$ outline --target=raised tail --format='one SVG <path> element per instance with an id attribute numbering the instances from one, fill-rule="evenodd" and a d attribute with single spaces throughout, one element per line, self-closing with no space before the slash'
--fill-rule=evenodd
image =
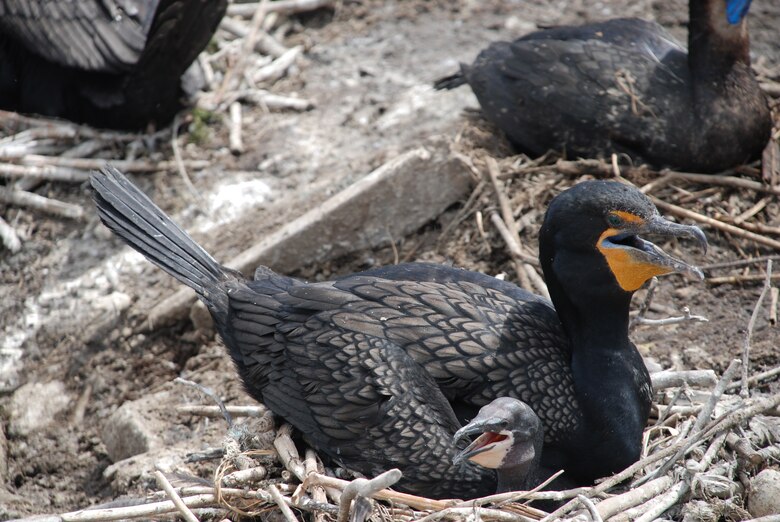
<path id="1" fill-rule="evenodd" d="M 468 82 L 462 72 L 459 72 L 452 75 L 445 77 L 439 79 L 435 81 L 433 85 L 434 89 L 439 90 L 443 90 L 445 89 L 450 90 L 458 87 Z"/>
<path id="2" fill-rule="evenodd" d="M 209 304 L 214 297 L 213 290 L 230 276 L 227 269 L 221 266 L 180 227 L 116 168 L 108 166 L 91 175 L 91 184 L 94 190 L 93 198 L 103 223 L 132 247 L 148 259 L 184 284 L 194 289 Z"/>

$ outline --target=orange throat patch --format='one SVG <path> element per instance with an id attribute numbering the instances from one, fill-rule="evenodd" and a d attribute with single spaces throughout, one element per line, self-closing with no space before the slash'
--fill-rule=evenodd
<path id="1" fill-rule="evenodd" d="M 612 227 L 603 232 L 599 239 L 597 247 L 607 261 L 611 271 L 622 289 L 628 292 L 633 292 L 639 289 L 643 284 L 654 276 L 667 274 L 673 271 L 670 267 L 662 266 L 634 258 L 629 250 L 620 248 L 606 247 L 602 245 L 604 240 L 621 232 L 621 231 Z"/>

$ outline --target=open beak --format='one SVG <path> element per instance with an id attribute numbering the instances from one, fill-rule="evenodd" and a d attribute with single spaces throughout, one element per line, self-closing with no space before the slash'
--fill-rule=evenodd
<path id="1" fill-rule="evenodd" d="M 505 440 L 509 436 L 499 433 L 504 429 L 501 424 L 501 419 L 493 418 L 480 419 L 478 416 L 470 423 L 457 431 L 453 438 L 456 447 L 463 439 L 478 434 L 480 435 L 470 444 L 453 457 L 453 463 L 458 464 L 465 461 L 470 460 L 480 454 L 493 449 L 495 443 Z"/>
<path id="2" fill-rule="evenodd" d="M 605 257 L 620 286 L 627 291 L 635 291 L 645 282 L 654 276 L 672 273 L 687 274 L 701 281 L 705 277 L 700 269 L 681 260 L 667 254 L 656 245 L 640 236 L 663 238 L 689 238 L 697 242 L 705 253 L 708 245 L 706 237 L 699 227 L 673 223 L 659 216 L 654 217 L 641 223 L 620 229 L 609 229 L 602 234 L 599 243 L 599 249 Z"/>

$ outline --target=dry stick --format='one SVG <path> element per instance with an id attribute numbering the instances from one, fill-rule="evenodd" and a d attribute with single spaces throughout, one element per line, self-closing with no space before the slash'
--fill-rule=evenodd
<path id="1" fill-rule="evenodd" d="M 588 498 L 583 495 L 578 495 L 576 498 L 588 511 L 593 522 L 603 522 L 603 520 L 592 501 Z"/>
<path id="2" fill-rule="evenodd" d="M 654 391 L 670 388 L 676 388 L 686 384 L 690 386 L 707 387 L 717 384 L 717 378 L 713 370 L 696 370 L 674 371 L 666 370 L 650 374 Z"/>
<path id="3" fill-rule="evenodd" d="M 707 224 L 717 229 L 755 242 L 776 249 L 780 250 L 780 241 L 768 238 L 745 230 L 736 226 L 725 223 L 678 206 L 663 201 L 653 196 L 649 196 L 652 202 L 659 208 L 665 211 L 681 217 L 685 217 L 703 223 Z"/>
<path id="4" fill-rule="evenodd" d="M 562 492 L 558 497 L 546 496 L 537 498 L 553 500 L 563 500 L 571 497 L 571 493 L 582 494 L 592 497 L 602 493 L 629 478 L 642 469 L 664 458 L 671 456 L 681 449 L 687 451 L 702 440 L 709 438 L 716 433 L 730 429 L 740 424 L 749 418 L 777 407 L 780 403 L 780 393 L 770 397 L 755 399 L 747 401 L 748 406 L 742 407 L 736 411 L 731 412 L 712 422 L 707 429 L 696 434 L 690 438 L 681 440 L 637 462 L 615 475 L 605 480 L 593 488 L 579 488 Z M 543 520 L 553 520 L 567 513 L 577 505 L 576 500 L 563 505 Z"/>
<path id="5" fill-rule="evenodd" d="M 75 158 L 60 156 L 27 155 L 22 158 L 22 165 L 41 167 L 50 166 L 86 170 L 98 170 L 110 164 L 120 170 L 127 172 L 154 172 L 175 169 L 175 162 L 167 161 L 133 160 L 89 158 Z M 210 162 L 206 160 L 190 160 L 184 162 L 187 167 L 193 169 L 201 169 L 209 166 Z"/>
<path id="6" fill-rule="evenodd" d="M 285 468 L 294 474 L 302 483 L 306 478 L 305 470 L 297 449 L 291 438 L 292 427 L 288 424 L 283 424 L 278 430 L 273 444 L 278 453 L 279 457 Z"/>
<path id="7" fill-rule="evenodd" d="M 687 482 L 681 481 L 674 486 L 666 493 L 659 497 L 653 498 L 644 504 L 625 513 L 609 521 L 621 522 L 624 520 L 634 520 L 634 522 L 648 522 L 653 521 L 675 504 L 686 494 L 689 488 Z M 633 518 L 640 514 L 637 518 Z"/>
<path id="8" fill-rule="evenodd" d="M 740 361 L 735 359 L 731 361 L 729 366 L 715 386 L 708 402 L 700 412 L 692 429 L 686 438 L 689 439 L 697 434 L 704 428 L 722 395 L 740 367 Z M 640 480 L 638 484 L 663 475 L 686 453 L 686 448 L 680 448 L 677 453 L 653 473 Z"/>
<path id="9" fill-rule="evenodd" d="M 18 252 L 21 247 L 21 242 L 14 228 L 10 225 L 0 216 L 0 238 L 8 250 L 13 253 Z"/>
<path id="10" fill-rule="evenodd" d="M 746 282 L 751 282 L 766 281 L 766 275 L 740 275 L 738 276 L 728 276 L 708 278 L 705 281 L 709 284 L 715 285 L 722 284 L 738 284 Z M 780 274 L 775 274 L 771 276 L 771 281 L 780 281 Z"/>
<path id="11" fill-rule="evenodd" d="M 189 508 L 184 503 L 181 498 L 161 471 L 157 469 L 154 474 L 158 484 L 165 492 L 181 514 L 184 519 L 188 522 L 199 522 L 199 520 Z"/>
<path id="12" fill-rule="evenodd" d="M 221 477 L 221 483 L 226 487 L 238 487 L 244 484 L 250 484 L 258 482 L 264 479 L 267 475 L 267 469 L 263 466 L 256 466 L 256 467 L 235 471 Z"/>
<path id="13" fill-rule="evenodd" d="M 632 325 L 637 325 L 660 326 L 676 324 L 687 322 L 709 322 L 708 318 L 698 315 L 691 314 L 690 310 L 686 305 L 683 309 L 683 315 L 679 316 L 669 317 L 661 319 L 650 319 L 638 316 L 632 321 Z"/>
<path id="14" fill-rule="evenodd" d="M 284 75 L 287 71 L 295 62 L 303 50 L 303 46 L 297 46 L 288 50 L 282 55 L 269 64 L 259 69 L 252 74 L 251 79 L 256 83 L 263 83 L 261 82 L 273 83 Z"/>
<path id="15" fill-rule="evenodd" d="M 776 287 L 772 287 L 770 291 L 770 306 L 769 310 L 768 319 L 771 325 L 776 325 L 778 321 L 777 317 L 778 311 L 778 299 L 780 296 L 780 288 Z"/>
<path id="16" fill-rule="evenodd" d="M 304 468 L 307 478 L 310 474 L 318 472 L 317 456 L 313 449 L 307 448 L 305 452 Z M 325 488 L 321 486 L 313 486 L 311 489 L 311 496 L 314 501 L 320 503 L 327 503 L 327 496 Z M 314 522 L 325 522 L 325 517 L 324 513 L 315 513 L 314 518 Z M 334 499 L 338 503 L 341 499 Z M 294 494 L 292 498 L 296 498 Z"/>
<path id="17" fill-rule="evenodd" d="M 229 150 L 235 155 L 239 155 L 244 152 L 244 147 L 242 137 L 242 108 L 239 102 L 235 101 L 230 104 L 229 111 L 230 116 L 229 135 Z"/>
<path id="18" fill-rule="evenodd" d="M 370 497 L 380 491 L 388 488 L 395 484 L 403 476 L 399 469 L 394 468 L 383 473 L 371 479 L 359 478 L 352 481 L 344 488 L 341 497 L 337 522 L 347 522 L 349 518 L 351 502 L 358 497 Z"/>
<path id="19" fill-rule="evenodd" d="M 601 517 L 605 520 L 617 514 L 643 503 L 667 490 L 672 484 L 672 478 L 668 476 L 664 476 L 649 482 L 639 487 L 630 490 L 620 495 L 613 496 L 602 501 L 596 505 L 596 509 Z"/>
<path id="20" fill-rule="evenodd" d="M 295 516 L 277 487 L 271 483 L 267 488 L 271 496 L 280 509 L 285 519 L 289 522 L 299 522 Z"/>
<path id="21" fill-rule="evenodd" d="M 242 47 L 235 64 L 225 72 L 223 81 L 215 95 L 214 104 L 219 106 L 226 93 L 232 89 L 237 87 L 243 77 L 245 68 L 255 46 L 262 23 L 268 11 L 267 10 L 271 3 L 267 0 L 262 0 L 260 3 L 252 4 L 252 17 L 249 32 L 243 42 Z"/>
<path id="22" fill-rule="evenodd" d="M 81 219 L 84 215 L 84 210 L 79 206 L 46 197 L 30 192 L 10 189 L 0 186 L 0 201 L 8 204 L 40 210 L 51 214 L 74 219 Z"/>
<path id="23" fill-rule="evenodd" d="M 255 44 L 255 50 L 260 53 L 274 57 L 278 57 L 285 53 L 288 49 L 271 35 L 261 29 L 258 29 L 257 40 Z M 250 28 L 244 23 L 236 19 L 224 16 L 219 27 L 239 38 L 244 38 L 248 36 L 250 32 Z"/>
<path id="24" fill-rule="evenodd" d="M 63 182 L 81 183 L 89 179 L 89 172 L 74 169 L 65 167 L 49 166 L 29 166 L 4 163 L 0 163 L 0 177 L 14 178 L 34 180 L 47 180 Z"/>
<path id="25" fill-rule="evenodd" d="M 559 470 L 544 481 L 532 489 L 528 491 L 501 493 L 487 496 L 457 504 L 453 507 L 481 506 L 487 504 L 492 504 L 499 505 L 510 502 L 515 502 L 527 499 L 535 493 L 543 489 L 549 484 L 564 473 L 564 470 Z M 530 512 L 528 513 L 537 516 L 543 516 L 543 511 L 527 506 L 522 506 Z"/>
<path id="26" fill-rule="evenodd" d="M 269 2 L 265 8 L 267 13 L 277 13 L 286 15 L 291 14 L 314 10 L 332 5 L 335 0 L 278 0 L 273 2 Z M 243 3 L 241 4 L 232 4 L 228 6 L 227 15 L 232 16 L 249 17 L 254 15 L 259 3 Z"/>
<path id="27" fill-rule="evenodd" d="M 171 145 L 177 170 L 183 180 L 185 185 L 197 201 L 203 204 L 203 199 L 198 192 L 192 183 L 181 155 L 181 153 L 178 142 L 178 130 L 180 123 L 180 117 L 181 113 L 177 113 L 174 117 L 171 129 Z M 206 208 L 206 206 L 202 204 L 201 208 Z"/>
<path id="28" fill-rule="evenodd" d="M 715 263 L 700 266 L 699 268 L 706 271 L 709 270 L 725 268 L 736 268 L 753 264 L 763 263 L 769 260 L 780 260 L 780 255 L 769 255 L 767 256 L 763 256 L 746 259 L 742 259 L 731 261 Z"/>
<path id="29" fill-rule="evenodd" d="M 259 418 L 266 414 L 269 410 L 265 407 L 260 405 L 255 406 L 251 405 L 224 405 L 227 412 L 235 417 L 246 417 Z M 195 415 L 209 417 L 222 417 L 223 414 L 219 406 L 201 405 L 180 405 L 175 408 L 180 412 Z"/>
<path id="30" fill-rule="evenodd" d="M 226 421 L 229 427 L 233 427 L 233 421 L 229 411 L 219 396 L 211 389 L 196 382 L 179 377 L 174 379 L 174 383 L 181 384 L 194 388 L 214 401 L 219 409 L 222 416 Z"/>
<path id="31" fill-rule="evenodd" d="M 780 366 L 767 370 L 758 374 L 754 375 L 748 379 L 748 384 L 754 386 L 759 383 L 773 378 L 780 375 Z M 742 382 L 741 380 L 731 384 L 726 390 L 732 390 L 736 389 L 741 388 Z"/>
<path id="32" fill-rule="evenodd" d="M 771 285 L 772 269 L 773 260 L 767 260 L 766 277 L 763 287 L 752 313 L 749 321 L 742 352 L 742 379 L 740 391 L 740 395 L 743 399 L 749 397 L 749 381 L 748 383 L 750 345 L 751 343 L 752 335 L 761 305 Z"/>
<path id="33" fill-rule="evenodd" d="M 453 501 L 446 501 L 436 500 L 390 490 L 381 490 L 372 495 L 372 498 L 403 504 L 411 507 L 415 509 L 428 510 L 441 510 L 451 506 Z M 310 473 L 305 481 L 305 486 L 319 485 L 328 488 L 343 490 L 350 483 L 348 481 L 326 476 L 319 473 Z"/>
<path id="34" fill-rule="evenodd" d="M 426 516 L 415 522 L 433 522 L 443 518 L 461 520 L 468 520 L 472 519 L 479 520 L 494 520 L 498 522 L 536 522 L 536 519 L 529 518 L 522 515 L 494 509 L 475 507 L 468 508 L 462 507 L 450 507 Z"/>
<path id="35" fill-rule="evenodd" d="M 776 195 L 780 195 L 780 188 L 765 185 L 760 182 L 754 181 L 739 177 L 722 175 L 700 174 L 671 171 L 665 171 L 665 175 L 672 179 L 680 179 L 708 185 L 716 185 L 747 189 Z"/>

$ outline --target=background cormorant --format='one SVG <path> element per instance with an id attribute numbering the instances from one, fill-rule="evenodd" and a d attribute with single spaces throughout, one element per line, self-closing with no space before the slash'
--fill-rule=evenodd
<path id="1" fill-rule="evenodd" d="M 749 41 L 746 18 L 751 0 L 690 0 L 688 51 L 657 23 L 634 19 L 617 19 L 588 25 L 559 27 L 531 33 L 513 42 L 495 42 L 480 53 L 472 65 L 462 65 L 460 73 L 436 82 L 436 88 L 453 88 L 468 82 L 476 95 L 486 118 L 502 129 L 518 150 L 538 157 L 551 149 L 565 152 L 570 157 L 608 157 L 613 153 L 626 153 L 636 162 L 646 162 L 654 166 L 705 172 L 719 171 L 758 157 L 770 137 L 772 124 L 767 100 L 750 68 Z"/>
<path id="2" fill-rule="evenodd" d="M 181 76 L 209 41 L 226 10 L 227 0 L 0 0 L 0 109 L 58 117 L 99 127 L 130 129 L 141 129 L 151 122 L 161 125 L 167 124 L 182 107 Z"/>
<path id="3" fill-rule="evenodd" d="M 249 393 L 300 430 L 315 448 L 347 467 L 371 476 L 395 466 L 405 473 L 400 488 L 428 496 L 476 496 L 493 492 L 496 483 L 483 476 L 442 476 L 431 463 L 430 448 L 452 447 L 447 438 L 459 426 L 452 409 L 466 420 L 497 397 L 515 397 L 527 403 L 542 420 L 545 432 L 544 465 L 555 470 L 564 468 L 569 479 L 584 482 L 621 470 L 638 458 L 651 400 L 650 378 L 639 354 L 628 338 L 628 311 L 632 293 L 652 276 L 672 272 L 702 275 L 696 268 L 671 257 L 639 235 L 692 238 L 707 245 L 700 229 L 665 221 L 642 192 L 616 182 L 586 181 L 558 195 L 549 206 L 540 234 L 540 259 L 555 307 L 546 300 L 490 276 L 434 264 L 409 264 L 385 267 L 321 283 L 304 283 L 260 267 L 251 281 L 220 265 L 121 173 L 109 167 L 91 178 L 98 212 L 104 223 L 131 246 L 196 292 L 209 309 Z"/>

